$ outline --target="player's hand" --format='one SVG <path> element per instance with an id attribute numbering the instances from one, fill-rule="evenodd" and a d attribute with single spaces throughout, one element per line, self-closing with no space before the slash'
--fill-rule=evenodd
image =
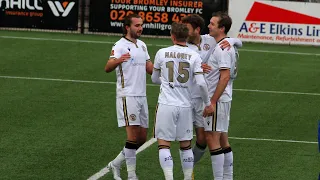
<path id="1" fill-rule="evenodd" d="M 202 68 L 204 73 L 208 73 L 212 70 L 211 66 L 210 66 L 207 64 L 203 63 L 201 66 L 201 68 Z"/>
<path id="2" fill-rule="evenodd" d="M 124 54 L 119 58 L 117 59 L 120 64 L 124 62 L 126 62 L 131 58 L 131 54 L 130 56 L 129 52 L 125 54 Z"/>
<path id="3" fill-rule="evenodd" d="M 214 115 L 215 107 L 217 105 L 214 104 L 209 105 L 211 106 L 206 106 L 203 113 L 203 117 L 207 117 L 212 116 Z"/>
<path id="4" fill-rule="evenodd" d="M 226 40 L 225 40 L 220 43 L 220 47 L 223 49 L 225 49 L 229 50 L 231 47 L 230 43 Z"/>

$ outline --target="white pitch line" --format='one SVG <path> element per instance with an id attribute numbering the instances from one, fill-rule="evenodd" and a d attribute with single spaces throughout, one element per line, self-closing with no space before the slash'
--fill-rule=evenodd
<path id="1" fill-rule="evenodd" d="M 256 138 L 250 138 L 234 137 L 229 137 L 229 139 L 242 140 L 246 140 L 259 141 L 263 141 L 278 142 L 296 143 L 311 144 L 318 144 L 318 142 L 309 141 L 305 141 L 289 140 L 276 139 L 272 139 Z M 196 136 L 195 134 L 194 137 Z"/>
<path id="2" fill-rule="evenodd" d="M 320 54 L 312 53 L 308 53 L 296 52 L 280 51 L 275 51 L 263 50 L 247 49 L 246 49 L 241 48 L 237 50 L 242 51 L 252 52 L 267 53 L 271 53 L 284 54 L 299 55 L 307 55 L 312 56 L 312 55 L 316 56 L 320 56 Z"/>
<path id="3" fill-rule="evenodd" d="M 65 82 L 84 83 L 101 84 L 116 84 L 116 82 L 98 81 L 81 80 L 63 79 L 47 78 L 29 77 L 10 76 L 0 76 L 0 78 L 7 79 L 15 79 L 34 80 L 50 81 Z M 312 93 L 296 92 L 278 91 L 259 90 L 249 89 L 239 89 L 235 88 L 234 91 L 253 92 L 265 93 L 282 94 L 304 95 L 316 96 L 320 96 L 320 93 Z M 159 87 L 159 85 L 153 84 L 147 84 L 147 86 L 155 87 Z"/>
<path id="4" fill-rule="evenodd" d="M 97 180 L 105 175 L 110 172 L 109 168 L 107 166 L 103 168 L 100 171 L 93 175 L 89 178 L 87 179 L 90 180 Z M 152 138 L 149 140 L 140 147 L 136 152 L 136 154 L 137 154 L 143 151 L 149 147 L 157 141 L 157 139 L 156 138 Z"/>
<path id="5" fill-rule="evenodd" d="M 253 138 L 249 138 L 233 137 L 229 137 L 230 139 L 243 140 L 249 140 L 260 141 L 264 141 L 279 142 L 283 142 L 294 143 L 298 143 L 313 144 L 318 144 L 318 142 L 306 141 L 289 140 L 287 140 L 273 139 L 269 139 Z"/>
<path id="6" fill-rule="evenodd" d="M 245 89 L 234 89 L 232 90 L 238 91 L 253 92 L 269 93 L 280 94 L 289 94 L 302 95 L 306 95 L 319 96 L 320 94 L 320 93 L 311 93 L 295 92 L 279 91 L 273 91 L 265 90 L 261 90 Z"/>
<path id="7" fill-rule="evenodd" d="M 113 44 L 116 42 L 106 41 L 98 41 L 86 40 L 68 39 L 57 39 L 45 38 L 29 37 L 11 36 L 0 36 L 0 38 L 9 39 L 20 39 L 29 40 L 48 41 L 52 41 L 67 42 L 71 42 L 88 43 L 107 44 Z M 240 48 L 239 51 L 255 52 L 264 53 L 273 53 L 282 54 L 301 55 L 316 56 L 320 56 L 320 54 L 314 53 L 293 52 L 283 51 L 276 51 L 262 50 L 250 49 Z M 166 47 L 171 45 L 152 44 L 146 44 L 149 46 Z"/>

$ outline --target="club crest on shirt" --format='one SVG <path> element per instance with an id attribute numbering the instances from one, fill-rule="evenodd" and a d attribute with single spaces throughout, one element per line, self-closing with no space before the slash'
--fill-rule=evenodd
<path id="1" fill-rule="evenodd" d="M 146 51 L 146 47 L 142 45 L 142 48 L 145 53 Z"/>
<path id="2" fill-rule="evenodd" d="M 206 52 L 207 51 L 210 49 L 210 45 L 208 44 L 204 44 L 203 48 Z"/>
<path id="3" fill-rule="evenodd" d="M 135 121 L 136 119 L 136 115 L 135 114 L 131 114 L 129 117 L 131 121 Z"/>

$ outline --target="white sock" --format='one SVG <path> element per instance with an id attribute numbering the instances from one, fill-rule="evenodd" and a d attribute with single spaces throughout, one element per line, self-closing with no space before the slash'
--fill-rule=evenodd
<path id="1" fill-rule="evenodd" d="M 223 174 L 224 160 L 224 156 L 222 148 L 218 148 L 218 149 L 213 150 L 210 152 L 211 154 L 212 167 L 213 171 L 214 180 L 223 180 Z"/>
<path id="2" fill-rule="evenodd" d="M 129 178 L 134 177 L 136 177 L 136 149 L 132 149 L 124 148 L 125 157 L 127 168 L 128 176 Z"/>
<path id="3" fill-rule="evenodd" d="M 196 142 L 196 146 L 195 144 L 192 150 L 194 155 L 194 164 L 196 164 L 201 158 L 204 154 L 205 152 L 206 146 L 202 147 L 197 143 Z"/>
<path id="4" fill-rule="evenodd" d="M 223 170 L 224 168 L 223 173 L 223 180 L 232 180 L 233 178 L 233 153 L 231 149 L 231 147 L 227 147 L 229 148 L 224 149 L 224 165 Z"/>
<path id="5" fill-rule="evenodd" d="M 179 150 L 180 154 L 181 163 L 183 170 L 184 176 L 184 180 L 190 180 L 192 179 L 193 167 L 194 163 L 193 160 L 194 162 L 194 157 L 193 153 L 191 149 L 187 150 Z"/>
<path id="6" fill-rule="evenodd" d="M 159 149 L 159 158 L 160 164 L 163 170 L 165 178 L 165 180 L 173 180 L 173 162 L 171 154 L 170 149 Z"/>
<path id="7" fill-rule="evenodd" d="M 112 162 L 113 165 L 117 167 L 121 167 L 122 163 L 125 161 L 124 148 Z"/>

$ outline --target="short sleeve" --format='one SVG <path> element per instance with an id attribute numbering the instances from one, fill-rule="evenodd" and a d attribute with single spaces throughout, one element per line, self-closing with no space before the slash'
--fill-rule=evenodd
<path id="1" fill-rule="evenodd" d="M 146 61 L 149 61 L 150 60 L 150 56 L 148 52 L 147 46 L 145 45 L 144 44 L 145 49 Z"/>
<path id="2" fill-rule="evenodd" d="M 231 66 L 232 60 L 230 52 L 232 51 L 223 50 L 220 50 L 218 58 L 217 57 L 218 65 L 219 69 L 231 69 Z"/>
<path id="3" fill-rule="evenodd" d="M 120 58 L 123 53 L 122 52 L 122 47 L 121 49 L 119 44 L 115 44 L 112 48 L 110 56 L 110 60 L 112 58 Z"/>

